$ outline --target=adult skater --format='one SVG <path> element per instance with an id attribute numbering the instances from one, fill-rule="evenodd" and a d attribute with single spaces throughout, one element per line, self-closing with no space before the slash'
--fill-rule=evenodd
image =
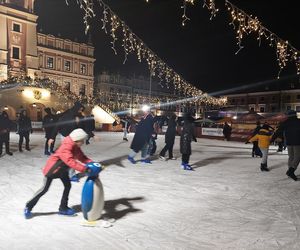
<path id="1" fill-rule="evenodd" d="M 17 131 L 19 135 L 19 152 L 23 152 L 22 147 L 22 145 L 25 137 L 25 149 L 28 151 L 30 151 L 29 143 L 30 141 L 30 133 L 32 133 L 33 132 L 30 118 L 27 115 L 27 114 L 26 110 L 22 110 L 20 113 L 20 114 L 19 118 L 17 122 L 18 126 L 18 131 Z"/>
<path id="2" fill-rule="evenodd" d="M 10 130 L 12 129 L 13 123 L 9 118 L 7 112 L 3 111 L 0 117 L 0 156 L 2 155 L 3 145 L 4 144 L 5 144 L 6 155 L 12 156 L 13 154 L 10 150 L 9 142 L 10 138 Z"/>
<path id="3" fill-rule="evenodd" d="M 53 132 L 56 124 L 57 116 L 53 114 L 52 113 L 50 108 L 46 108 L 43 110 L 47 113 L 46 114 L 43 119 L 42 125 L 45 132 L 45 136 L 46 140 L 44 149 L 44 153 L 45 155 L 49 155 L 52 153 L 54 153 L 54 147 L 56 135 L 51 136 Z M 50 152 L 48 142 L 51 138 L 52 137 L 53 137 L 53 141 L 50 146 Z"/>
<path id="4" fill-rule="evenodd" d="M 80 117 L 82 117 L 82 112 L 84 111 L 84 107 L 80 102 L 76 101 L 73 107 L 67 110 L 63 113 L 59 115 L 56 125 L 53 130 L 52 133 L 51 138 L 47 141 L 50 146 L 54 141 L 57 134 L 60 133 L 62 137 L 65 137 L 69 135 L 73 130 L 78 128 L 81 124 L 80 121 Z M 79 179 L 74 170 L 72 168 L 70 171 L 70 175 L 71 181 L 77 182 Z"/>
<path id="5" fill-rule="evenodd" d="M 87 163 L 92 162 L 92 160 L 85 156 L 83 152 L 81 151 L 81 147 L 85 142 L 87 135 L 84 130 L 80 129 L 75 129 L 65 138 L 59 148 L 49 158 L 43 170 L 44 178 L 43 186 L 37 192 L 32 199 L 27 202 L 24 211 L 25 218 L 28 219 L 32 217 L 32 210 L 39 200 L 48 190 L 51 184 L 54 179 L 60 179 L 64 185 L 64 189 L 59 208 L 59 213 L 63 215 L 74 215 L 76 211 L 68 207 L 68 198 L 71 187 L 71 183 L 69 177 L 68 171 L 70 167 L 71 168 L 83 173 L 84 172 L 88 172 L 89 170 L 86 166 Z"/>
<path id="6" fill-rule="evenodd" d="M 84 127 L 86 132 L 88 135 L 87 139 L 86 140 L 86 145 L 87 145 L 91 143 L 89 142 L 90 138 L 94 137 L 94 133 L 93 132 L 95 129 L 95 122 L 94 115 L 89 115 L 91 116 L 86 116 L 85 119 L 85 123 Z"/>
<path id="7" fill-rule="evenodd" d="M 223 134 L 226 140 L 229 141 L 231 136 L 232 129 L 230 125 L 226 122 L 225 122 L 223 130 Z"/>
<path id="8" fill-rule="evenodd" d="M 260 166 L 261 171 L 269 171 L 267 164 L 268 154 L 270 143 L 272 137 L 272 133 L 269 129 L 268 125 L 266 124 L 264 124 L 257 134 L 253 137 L 249 139 L 249 143 L 250 142 L 258 141 L 258 146 L 260 149 L 262 153 L 262 157 L 261 168 Z M 248 142 L 248 141 L 246 142 L 247 144 Z"/>
<path id="9" fill-rule="evenodd" d="M 123 139 L 124 141 L 128 141 L 127 136 L 128 132 L 129 134 L 130 121 L 128 117 L 126 116 L 122 119 L 121 120 L 122 124 L 124 133 L 123 135 Z"/>
<path id="10" fill-rule="evenodd" d="M 272 137 L 272 143 L 282 132 L 285 136 L 289 159 L 288 160 L 288 171 L 286 172 L 287 176 L 291 178 L 296 181 L 297 181 L 297 177 L 294 173 L 296 170 L 300 162 L 300 119 L 297 118 L 297 114 L 295 110 L 291 110 L 287 112 L 288 117 L 287 120 L 283 122 L 279 125 L 279 127 Z"/>
<path id="11" fill-rule="evenodd" d="M 192 154 L 191 143 L 193 139 L 196 143 L 197 141 L 197 140 L 194 134 L 194 124 L 193 126 L 194 119 L 190 114 L 186 114 L 184 117 L 183 126 L 180 139 L 180 151 L 182 155 L 182 162 L 181 167 L 185 170 L 193 170 L 193 169 L 189 164 L 190 155 Z"/>
<path id="12" fill-rule="evenodd" d="M 141 162 L 146 163 L 151 163 L 149 152 L 149 142 L 154 129 L 153 126 L 154 125 L 153 121 L 153 117 L 150 111 L 150 107 L 143 107 L 143 109 L 144 115 L 139 123 L 138 123 L 134 137 L 130 147 L 132 150 L 128 157 L 128 159 L 131 163 L 135 164 L 136 162 L 134 158 L 137 154 L 140 150 L 142 158 Z"/>
<path id="13" fill-rule="evenodd" d="M 168 122 L 168 127 L 165 136 L 165 141 L 166 145 L 165 146 L 160 153 L 160 159 L 164 160 L 168 160 L 165 157 L 166 152 L 168 151 L 169 155 L 169 158 L 167 158 L 171 160 L 175 160 L 177 159 L 173 157 L 173 148 L 175 140 L 176 134 L 176 118 L 177 118 L 175 114 L 172 114 Z"/>
<path id="14" fill-rule="evenodd" d="M 84 109 L 84 107 L 80 102 L 76 101 L 73 107 L 60 114 L 59 115 L 56 125 L 53 130 L 52 133 L 51 137 L 48 142 L 49 146 L 53 143 L 55 138 L 58 133 L 62 135 L 64 137 L 68 136 L 74 129 L 78 128 L 79 120 L 76 121 L 76 117 L 82 117 L 82 113 Z"/>

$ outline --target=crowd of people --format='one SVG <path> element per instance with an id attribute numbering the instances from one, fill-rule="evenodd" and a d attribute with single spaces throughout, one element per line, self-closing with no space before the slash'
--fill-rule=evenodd
<path id="1" fill-rule="evenodd" d="M 289 111 L 287 120 L 279 124 L 276 129 L 272 128 L 268 123 L 261 124 L 258 120 L 256 127 L 246 143 L 253 142 L 252 153 L 252 157 L 261 157 L 262 159 L 260 167 L 261 171 L 269 171 L 268 164 L 268 154 L 270 145 L 275 142 L 278 144 L 278 153 L 287 148 L 289 156 L 287 175 L 293 179 L 298 180 L 294 173 L 300 161 L 300 121 L 297 117 L 295 111 Z M 45 139 L 44 154 L 49 156 L 55 152 L 55 141 L 58 134 L 63 138 L 66 137 L 75 129 L 81 128 L 86 132 L 87 136 L 85 140 L 86 145 L 90 143 L 90 138 L 94 137 L 95 123 L 93 115 L 89 116 L 84 116 L 83 112 L 85 107 L 80 103 L 76 102 L 73 107 L 60 114 L 53 114 L 50 108 L 45 108 L 45 115 L 43 119 L 42 126 L 45 133 Z M 135 159 L 136 155 L 141 152 L 141 163 L 151 164 L 151 156 L 155 154 L 157 147 L 156 142 L 158 130 L 156 125 L 157 121 L 148 107 L 135 129 L 135 133 L 130 147 L 131 151 L 128 156 L 128 160 L 134 164 L 138 163 Z M 3 145 L 7 155 L 12 156 L 13 154 L 10 149 L 9 136 L 10 131 L 16 129 L 19 139 L 18 146 L 19 152 L 23 152 L 23 144 L 25 140 L 25 150 L 30 151 L 30 135 L 33 131 L 30 119 L 25 110 L 21 110 L 15 123 L 9 119 L 7 112 L 4 110 L 0 116 L 0 157 L 3 153 Z M 181 167 L 185 170 L 194 170 L 189 163 L 189 159 L 192 152 L 191 147 L 192 141 L 197 141 L 194 132 L 194 119 L 191 114 L 186 113 L 181 123 L 182 127 L 180 138 L 180 152 L 182 156 Z M 168 125 L 165 135 L 165 145 L 159 154 L 160 160 L 176 160 L 173 154 L 173 149 L 177 132 L 177 126 L 179 122 L 175 114 L 170 114 L 167 120 Z M 127 135 L 129 132 L 131 125 L 129 117 L 125 116 L 121 120 L 124 130 L 123 140 L 128 142 Z M 225 123 L 223 129 L 224 138 L 229 141 L 231 136 L 232 129 L 230 125 Z M 70 171 L 70 179 L 77 182 L 78 178 L 74 171 Z M 168 151 L 168 157 L 165 156 Z"/>

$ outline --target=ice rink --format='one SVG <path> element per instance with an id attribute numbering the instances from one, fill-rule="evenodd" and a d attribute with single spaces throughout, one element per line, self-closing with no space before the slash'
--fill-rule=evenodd
<path id="1" fill-rule="evenodd" d="M 85 180 L 72 184 L 69 205 L 78 209 L 78 215 L 74 217 L 64 217 L 57 214 L 63 186 L 60 180 L 55 180 L 47 193 L 33 210 L 35 216 L 29 220 L 24 220 L 23 211 L 25 203 L 42 184 L 43 178 L 41 170 L 47 159 L 43 154 L 44 139 L 42 133 L 34 133 L 31 138 L 32 152 L 17 153 L 17 135 L 12 133 L 11 138 L 13 157 L 5 155 L 0 158 L 0 249 L 58 249 L 85 249 L 117 250 L 130 249 L 138 250 L 171 249 L 199 250 L 204 249 L 300 249 L 300 183 L 290 180 L 285 176 L 287 159 L 286 153 L 277 153 L 275 147 L 271 148 L 269 164 L 271 171 L 262 173 L 259 168 L 261 158 L 251 158 L 251 146 L 241 143 L 202 139 L 192 145 L 193 151 L 191 162 L 196 171 L 185 171 L 180 168 L 179 138 L 176 138 L 175 153 L 179 160 L 165 162 L 155 159 L 152 165 L 138 164 L 132 165 L 126 159 L 133 134 L 129 135 L 129 142 L 122 142 L 122 133 L 98 133 L 90 145 L 83 147 L 83 151 L 94 160 L 98 160 L 109 167 L 101 173 L 101 180 L 104 186 L 106 204 L 103 216 L 116 219 L 111 228 L 82 226 L 83 218 L 80 210 L 81 190 Z M 162 136 L 157 141 L 159 151 L 165 144 Z"/>

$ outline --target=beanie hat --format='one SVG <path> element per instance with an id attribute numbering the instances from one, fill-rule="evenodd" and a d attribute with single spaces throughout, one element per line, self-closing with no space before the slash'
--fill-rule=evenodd
<path id="1" fill-rule="evenodd" d="M 80 129 L 76 129 L 72 131 L 69 135 L 70 137 L 74 142 L 84 140 L 86 139 L 88 135 L 87 134 L 84 130 L 79 128 Z"/>

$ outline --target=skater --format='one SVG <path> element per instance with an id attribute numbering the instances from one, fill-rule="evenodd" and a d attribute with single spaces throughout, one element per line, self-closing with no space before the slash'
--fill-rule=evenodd
<path id="1" fill-rule="evenodd" d="M 80 117 L 82 117 L 82 112 L 84 111 L 84 107 L 80 102 L 76 101 L 71 109 L 66 110 L 64 113 L 60 114 L 56 123 L 56 125 L 53 130 L 50 138 L 48 142 L 49 147 L 54 141 L 57 134 L 60 133 L 62 137 L 63 138 L 69 135 L 72 131 L 80 126 Z M 78 182 L 78 178 L 74 170 L 75 169 L 70 169 L 70 175 L 71 181 Z"/>
<path id="2" fill-rule="evenodd" d="M 252 153 L 252 157 L 253 157 L 257 156 L 262 157 L 262 153 L 258 146 L 258 141 L 253 141 Z M 260 121 L 257 121 L 256 124 L 257 125 L 253 132 L 252 133 L 251 137 L 250 138 L 254 137 L 259 131 L 261 129 L 261 125 Z"/>
<path id="3" fill-rule="evenodd" d="M 48 141 L 51 139 L 53 131 L 54 130 L 57 119 L 57 116 L 53 114 L 52 113 L 50 108 L 45 108 L 44 110 L 46 113 L 46 115 L 44 116 L 42 125 L 45 132 L 45 136 L 46 140 L 44 150 L 44 154 L 49 156 L 52 153 L 54 153 L 54 147 L 56 136 L 57 135 L 53 135 L 53 141 L 50 146 L 50 152 L 49 149 Z"/>
<path id="4" fill-rule="evenodd" d="M 295 172 L 300 162 L 300 119 L 297 118 L 297 113 L 293 110 L 289 110 L 287 114 L 288 115 L 288 119 L 280 124 L 279 127 L 272 137 L 272 143 L 282 132 L 284 135 L 286 140 L 286 144 L 287 146 L 289 159 L 288 160 L 288 170 L 286 173 L 287 176 L 291 178 L 295 181 L 299 180 L 298 179 L 294 172 Z"/>
<path id="5" fill-rule="evenodd" d="M 13 154 L 10 150 L 9 142 L 10 138 L 10 130 L 12 129 L 13 123 L 9 118 L 7 112 L 3 111 L 0 117 L 0 156 L 1 158 L 3 148 L 3 144 L 5 144 L 5 148 L 6 152 L 7 155 L 12 156 Z"/>
<path id="6" fill-rule="evenodd" d="M 189 164 L 190 155 L 192 154 L 191 145 L 192 140 L 195 140 L 193 141 L 197 142 L 197 140 L 194 134 L 194 127 L 193 125 L 194 119 L 190 114 L 186 114 L 184 118 L 184 122 L 181 134 L 180 141 L 180 151 L 182 155 L 182 162 L 181 167 L 185 170 L 193 170 L 193 169 Z"/>
<path id="7" fill-rule="evenodd" d="M 259 141 L 258 142 L 258 146 L 262 153 L 262 157 L 261 168 L 260 166 L 261 171 L 269 171 L 267 164 L 268 154 L 270 143 L 272 137 L 272 133 L 273 132 L 269 131 L 268 125 L 264 124 L 257 134 L 253 137 L 249 139 L 249 142 Z M 248 141 L 246 142 L 247 144 L 248 142 Z"/>
<path id="8" fill-rule="evenodd" d="M 153 132 L 150 139 L 149 144 L 149 153 L 147 153 L 151 156 L 153 156 L 155 154 L 157 147 L 156 141 L 157 139 L 157 133 L 155 132 Z"/>
<path id="9" fill-rule="evenodd" d="M 91 116 L 86 116 L 85 119 L 85 125 L 84 125 L 86 133 L 88 134 L 88 136 L 86 140 L 86 145 L 90 144 L 89 140 L 93 137 L 94 137 L 94 133 L 93 132 L 95 129 L 95 122 L 94 115 L 89 115 Z"/>
<path id="10" fill-rule="evenodd" d="M 128 141 L 127 136 L 127 135 L 129 132 L 130 122 L 127 116 L 123 119 L 121 119 L 121 120 L 123 127 L 124 132 L 123 136 L 123 140 L 126 141 Z"/>
<path id="11" fill-rule="evenodd" d="M 277 133 L 277 138 L 276 138 L 275 142 L 277 143 L 278 147 L 277 152 L 283 152 L 284 148 L 284 135 L 283 131 L 279 131 L 278 130 L 278 127 L 279 129 L 279 124 L 276 128 L 275 132 L 276 134 Z M 277 132 L 277 130 L 278 132 L 278 134 Z"/>
<path id="12" fill-rule="evenodd" d="M 131 163 L 135 164 L 136 162 L 134 158 L 137 154 L 140 150 L 142 158 L 141 162 L 151 164 L 150 155 L 148 154 L 149 152 L 149 141 L 153 132 L 154 128 L 153 127 L 154 123 L 153 122 L 153 117 L 150 111 L 150 108 L 145 108 L 144 111 L 144 115 L 138 125 L 137 125 L 135 134 L 130 148 L 132 149 L 130 154 L 128 155 L 128 159 Z"/>
<path id="13" fill-rule="evenodd" d="M 76 211 L 68 207 L 68 198 L 71 187 L 71 184 L 68 173 L 68 169 L 71 168 L 75 169 L 80 172 L 84 173 L 89 171 L 89 168 L 85 165 L 93 161 L 87 157 L 83 153 L 80 148 L 85 142 L 87 135 L 82 129 L 75 129 L 65 138 L 60 146 L 55 153 L 50 156 L 43 170 L 44 178 L 44 182 L 42 188 L 38 190 L 32 199 L 27 202 L 24 211 L 25 219 L 29 219 L 33 216 L 31 212 L 34 207 L 42 196 L 47 192 L 51 184 L 54 179 L 60 179 L 64 185 L 64 189 L 61 201 L 59 208 L 59 214 L 66 215 L 74 215 Z"/>
<path id="14" fill-rule="evenodd" d="M 19 118 L 17 122 L 18 126 L 18 131 L 17 131 L 19 135 L 19 152 L 23 152 L 22 147 L 22 145 L 25 137 L 25 148 L 27 151 L 31 151 L 30 147 L 29 146 L 30 138 L 30 133 L 32 133 L 33 132 L 30 118 L 27 115 L 27 114 L 26 110 L 22 110 L 20 113 L 20 114 Z"/>
<path id="15" fill-rule="evenodd" d="M 225 122 L 223 130 L 223 134 L 226 140 L 229 141 L 230 141 L 231 133 L 232 129 L 230 125 L 226 122 Z"/>
<path id="16" fill-rule="evenodd" d="M 170 118 L 168 122 L 168 127 L 165 136 L 165 141 L 166 145 L 165 146 L 160 153 L 160 159 L 164 160 L 168 160 L 165 158 L 165 154 L 167 150 L 169 154 L 169 160 L 175 160 L 177 159 L 173 157 L 173 148 L 175 140 L 176 132 L 176 118 L 177 118 L 175 114 L 173 114 Z"/>

